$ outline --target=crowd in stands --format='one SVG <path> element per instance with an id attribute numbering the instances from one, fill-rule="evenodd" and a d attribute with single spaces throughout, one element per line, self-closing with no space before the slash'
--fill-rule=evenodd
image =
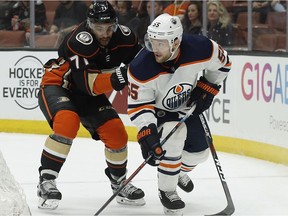
<path id="1" fill-rule="evenodd" d="M 117 11 L 119 24 L 128 26 L 139 38 L 140 43 L 144 45 L 144 37 L 148 26 L 151 22 L 151 17 L 157 17 L 159 14 L 166 13 L 179 16 L 183 23 L 184 33 L 189 34 L 203 34 L 217 42 L 221 45 L 227 47 L 243 46 L 247 45 L 247 0 L 230 0 L 232 1 L 210 0 L 207 1 L 207 25 L 204 29 L 202 23 L 203 1 L 179 1 L 162 1 L 122 1 L 108 0 Z M 66 1 L 60 0 L 56 1 L 40 0 L 35 0 L 35 34 L 38 40 L 40 35 L 57 35 L 57 40 L 52 48 L 56 48 L 61 42 L 64 36 L 78 24 L 86 20 L 86 12 L 91 2 L 86 0 L 78 1 Z M 29 20 L 30 14 L 30 1 L 0 1 L 0 33 L 4 31 L 25 31 L 25 38 L 24 45 L 29 46 L 29 40 L 30 24 Z M 282 14 L 286 12 L 286 1 L 274 0 L 266 0 L 256 1 L 252 0 L 253 24 L 259 26 L 255 32 L 261 29 L 262 34 L 265 28 L 267 33 L 274 33 L 285 42 L 287 42 L 282 38 L 286 36 L 286 24 L 282 24 L 285 20 L 278 24 L 277 28 L 272 25 L 270 15 L 274 13 Z M 256 36 L 254 34 L 253 39 L 258 42 Z M 285 49 L 286 45 L 283 43 L 281 48 Z M 283 29 L 278 26 L 284 25 Z M 278 22 L 274 18 L 273 22 Z M 54 7 L 50 8 L 52 3 Z M 2 46 L 0 38 L 0 47 Z"/>

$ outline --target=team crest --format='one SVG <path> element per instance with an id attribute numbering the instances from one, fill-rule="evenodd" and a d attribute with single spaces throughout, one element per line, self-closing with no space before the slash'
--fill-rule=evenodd
<path id="1" fill-rule="evenodd" d="M 69 101 L 71 100 L 67 97 L 63 96 L 62 97 L 58 97 L 58 99 L 57 103 L 60 103 Z"/>
<path id="2" fill-rule="evenodd" d="M 127 27 L 122 25 L 118 25 L 120 26 L 120 29 L 123 34 L 123 35 L 128 36 L 131 34 L 131 30 Z"/>
<path id="3" fill-rule="evenodd" d="M 175 18 L 171 18 L 171 20 L 172 24 L 176 25 L 177 24 L 177 20 Z"/>
<path id="4" fill-rule="evenodd" d="M 171 87 L 168 91 L 162 102 L 164 107 L 169 110 L 173 110 L 177 109 L 182 106 L 182 105 L 187 103 L 188 98 L 189 98 L 192 87 L 192 85 L 188 83 L 181 83 Z"/>
<path id="5" fill-rule="evenodd" d="M 93 42 L 93 38 L 91 34 L 85 31 L 81 32 L 76 35 L 77 42 L 78 41 L 83 44 L 85 45 L 89 45 Z"/>

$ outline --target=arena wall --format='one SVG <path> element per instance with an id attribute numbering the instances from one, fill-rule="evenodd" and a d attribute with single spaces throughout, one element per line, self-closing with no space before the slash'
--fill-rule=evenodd
<path id="1" fill-rule="evenodd" d="M 205 114 L 210 126 L 213 136 L 216 149 L 221 151 L 249 156 L 274 162 L 288 165 L 288 121 L 288 57 L 270 56 L 255 56 L 239 55 L 233 54 L 231 57 L 233 63 L 232 68 L 227 79 L 222 85 L 221 92 L 214 101 L 210 109 Z M 19 133 L 50 134 L 51 130 L 45 120 L 38 106 L 37 99 L 37 94 L 39 90 L 39 86 L 43 72 L 43 64 L 51 58 L 57 57 L 57 51 L 17 51 L 0 51 L 1 66 L 0 81 L 0 96 L 1 100 L 0 127 L 0 132 Z M 121 93 L 113 92 L 107 95 L 119 113 L 125 124 L 131 141 L 135 141 L 137 132 L 126 114 L 127 88 Z M 89 137 L 88 133 L 82 126 L 77 136 Z"/>

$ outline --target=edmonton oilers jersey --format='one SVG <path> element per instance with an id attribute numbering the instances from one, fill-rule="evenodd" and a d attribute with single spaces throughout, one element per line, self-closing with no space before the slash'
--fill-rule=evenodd
<path id="1" fill-rule="evenodd" d="M 158 124 L 155 115 L 155 108 L 170 112 L 177 112 L 185 114 L 188 109 L 186 104 L 189 98 L 191 92 L 195 87 L 199 76 L 205 72 L 205 77 L 210 83 L 220 84 L 227 76 L 231 66 L 227 52 L 219 45 L 213 41 L 203 36 L 193 35 L 183 35 L 182 41 L 180 47 L 180 52 L 176 58 L 167 62 L 161 64 L 156 62 L 154 57 L 154 53 L 143 48 L 129 66 L 128 75 L 129 86 L 128 107 L 128 114 L 132 121 L 139 129 L 152 123 Z"/>

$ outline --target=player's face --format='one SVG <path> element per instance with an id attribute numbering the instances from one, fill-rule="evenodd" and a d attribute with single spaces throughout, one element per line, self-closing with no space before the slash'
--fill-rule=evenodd
<path id="1" fill-rule="evenodd" d="M 166 61 L 170 58 L 171 55 L 170 48 L 168 40 L 152 39 L 150 41 L 152 48 L 152 50 L 154 53 L 155 58 L 158 63 L 162 63 Z"/>
<path id="2" fill-rule="evenodd" d="M 102 46 L 107 46 L 109 43 L 111 39 L 113 34 L 116 30 L 117 29 L 117 25 L 113 23 L 93 23 L 92 25 L 91 23 L 91 28 L 97 40 L 100 44 Z"/>

